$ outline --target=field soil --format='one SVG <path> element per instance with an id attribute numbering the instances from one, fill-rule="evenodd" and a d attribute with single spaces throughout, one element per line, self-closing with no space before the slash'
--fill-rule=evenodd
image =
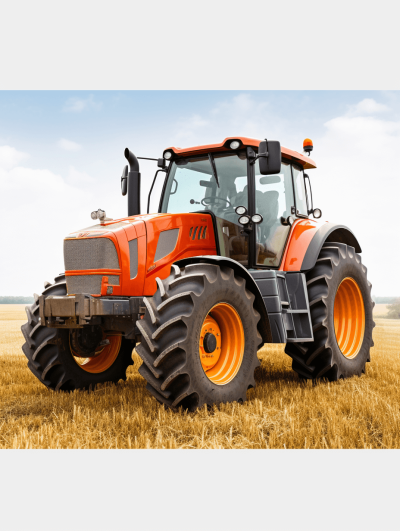
<path id="1" fill-rule="evenodd" d="M 377 318 L 386 316 L 388 312 L 388 306 L 390 305 L 384 304 L 376 304 L 374 308 L 374 317 L 376 317 Z"/>
<path id="2" fill-rule="evenodd" d="M 203 409 L 194 413 L 167 411 L 151 397 L 145 389 L 145 382 L 137 372 L 142 360 L 133 352 L 134 366 L 129 368 L 127 381 L 114 385 L 103 385 L 93 392 L 56 393 L 46 389 L 29 371 L 21 347 L 24 341 L 20 328 L 26 320 L 24 305 L 0 305 L 0 448 L 400 448 L 400 320 L 379 319 L 379 304 L 374 332 L 375 345 L 365 375 L 338 382 L 302 383 L 291 369 L 291 359 L 285 354 L 282 345 L 267 346 L 259 351 L 261 366 L 256 373 L 257 389 L 248 391 L 248 400 L 242 405 L 235 403 L 221 406 L 210 411 Z"/>

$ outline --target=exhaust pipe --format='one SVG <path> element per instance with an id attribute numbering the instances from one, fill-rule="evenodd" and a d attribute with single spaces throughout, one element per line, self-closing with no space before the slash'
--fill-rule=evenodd
<path id="1" fill-rule="evenodd" d="M 130 170 L 128 174 L 127 181 L 128 209 L 128 216 L 140 215 L 140 187 L 141 175 L 139 171 L 139 164 L 137 159 L 135 155 L 127 148 L 126 148 L 124 152 L 125 157 L 128 161 L 130 166 Z"/>

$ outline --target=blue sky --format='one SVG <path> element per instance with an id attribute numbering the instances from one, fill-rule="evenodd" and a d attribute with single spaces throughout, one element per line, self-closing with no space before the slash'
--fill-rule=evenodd
<path id="1" fill-rule="evenodd" d="M 239 135 L 280 140 L 282 145 L 300 151 L 304 137 L 312 138 L 315 146 L 313 156 L 319 168 L 310 172 L 313 188 L 315 205 L 321 208 L 326 219 L 346 224 L 355 232 L 364 250 L 363 259 L 369 269 L 374 294 L 383 296 L 400 295 L 400 280 L 381 272 L 388 262 L 398 263 L 400 257 L 394 241 L 397 218 L 397 196 L 400 188 L 397 156 L 400 146 L 400 92 L 358 91 L 2 91 L 0 95 L 0 188 L 2 211 L 8 221 L 0 236 L 2 249 L 7 248 L 7 258 L 1 265 L 0 295 L 23 295 L 41 291 L 43 280 L 50 280 L 63 269 L 62 240 L 67 233 L 91 224 L 90 211 L 102 207 L 110 217 L 117 218 L 126 214 L 126 199 L 120 195 L 120 175 L 124 165 L 123 150 L 127 146 L 138 156 L 159 157 L 164 148 L 173 145 L 183 147 L 202 143 L 219 142 L 227 136 Z M 156 168 L 155 163 L 142 162 L 142 207 L 146 202 L 148 190 Z"/>

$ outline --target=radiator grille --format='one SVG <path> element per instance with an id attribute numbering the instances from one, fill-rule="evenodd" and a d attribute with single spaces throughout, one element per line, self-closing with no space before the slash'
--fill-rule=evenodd
<path id="1" fill-rule="evenodd" d="M 67 287 L 67 291 L 68 295 L 84 293 L 97 295 L 101 295 L 101 284 L 103 276 L 108 276 L 109 281 L 107 282 L 111 285 L 119 285 L 119 276 L 115 275 L 103 275 L 84 275 L 66 276 Z"/>
<path id="2" fill-rule="evenodd" d="M 114 243 L 108 238 L 89 238 L 72 240 L 64 239 L 64 254 L 65 270 L 68 271 L 94 269 L 119 269 L 119 262 L 117 252 Z"/>

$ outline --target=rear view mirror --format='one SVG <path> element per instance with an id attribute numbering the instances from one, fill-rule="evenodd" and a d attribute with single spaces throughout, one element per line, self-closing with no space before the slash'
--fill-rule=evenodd
<path id="1" fill-rule="evenodd" d="M 260 172 L 263 175 L 268 175 L 280 173 L 281 169 L 281 149 L 279 141 L 268 141 L 266 140 L 259 143 L 258 156 Z"/>
<path id="2" fill-rule="evenodd" d="M 121 178 L 121 188 L 122 194 L 124 197 L 127 193 L 127 185 L 128 169 L 128 165 L 126 165 L 123 170 Z"/>

